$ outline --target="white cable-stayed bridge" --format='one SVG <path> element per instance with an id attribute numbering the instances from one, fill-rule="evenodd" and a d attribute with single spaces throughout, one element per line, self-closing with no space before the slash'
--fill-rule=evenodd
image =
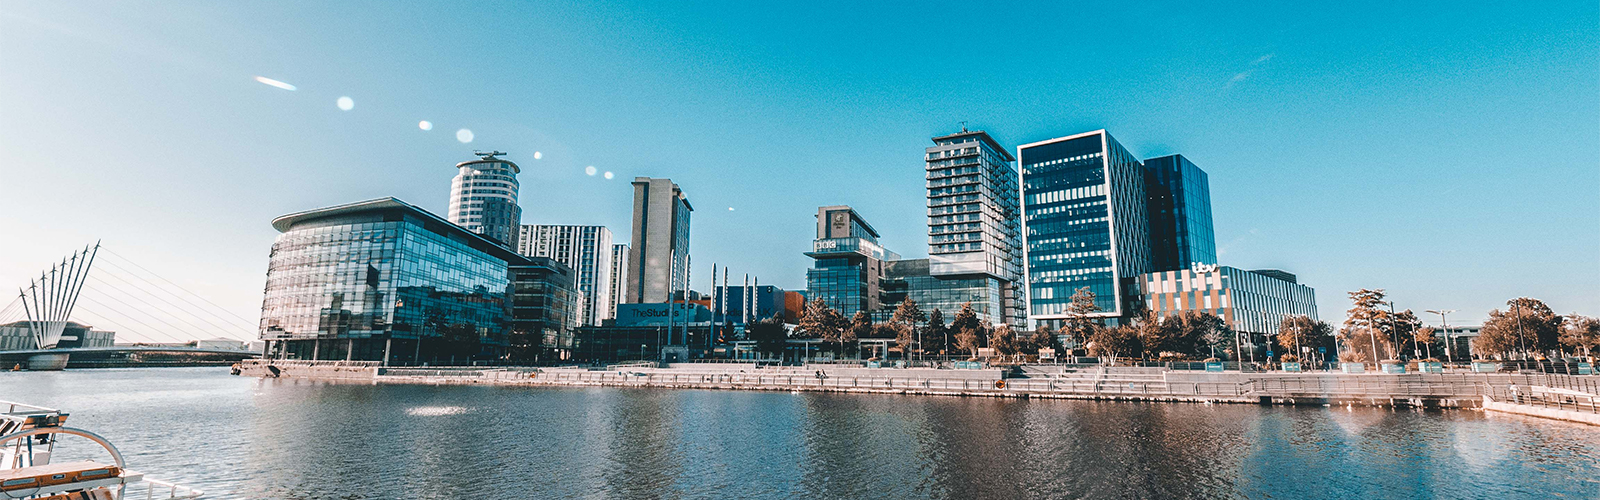
<path id="1" fill-rule="evenodd" d="M 83 365 L 93 359 L 122 356 L 153 358 L 159 353 L 221 355 L 235 359 L 248 354 L 247 344 L 256 338 L 257 323 L 225 307 L 98 242 L 62 260 L 25 285 L 0 310 L 0 368 L 50 364 L 52 355 L 64 367 L 66 355 L 79 354 L 75 365 Z M 111 343 L 107 330 L 115 333 L 115 345 Z"/>

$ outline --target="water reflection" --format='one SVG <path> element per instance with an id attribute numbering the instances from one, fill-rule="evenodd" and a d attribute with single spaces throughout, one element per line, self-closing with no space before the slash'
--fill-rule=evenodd
<path id="1" fill-rule="evenodd" d="M 1355 408 L 1311 408 L 749 392 L 396 386 L 243 379 L 226 375 L 225 368 L 0 373 L 0 397 L 65 408 L 76 425 L 102 433 L 119 446 L 135 468 L 207 489 L 213 498 L 925 498 L 972 498 L 1457 497 L 1595 496 L 1600 493 L 1600 434 L 1592 427 L 1463 411 L 1426 412 Z"/>

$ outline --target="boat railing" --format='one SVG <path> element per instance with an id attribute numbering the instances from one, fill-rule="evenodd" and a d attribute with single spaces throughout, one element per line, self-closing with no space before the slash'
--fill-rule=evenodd
<path id="1" fill-rule="evenodd" d="M 60 413 L 57 409 L 38 406 L 15 402 L 0 400 L 0 406 L 4 406 L 8 409 L 3 413 L 9 414 L 12 413 L 18 413 L 19 409 L 23 412 L 28 413 Z"/>
<path id="2" fill-rule="evenodd" d="M 153 479 L 146 477 L 142 482 L 132 484 L 122 496 L 122 500 L 131 500 L 143 498 L 147 500 L 156 499 L 193 499 L 202 497 L 204 493 L 200 490 L 166 481 Z M 140 495 L 142 489 L 143 496 Z"/>

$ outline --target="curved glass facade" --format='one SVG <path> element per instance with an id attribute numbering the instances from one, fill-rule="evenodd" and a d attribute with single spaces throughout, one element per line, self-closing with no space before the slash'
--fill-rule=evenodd
<path id="1" fill-rule="evenodd" d="M 506 250 L 416 208 L 393 199 L 325 209 L 326 217 L 314 212 L 295 215 L 274 243 L 268 269 L 260 326 L 262 340 L 276 341 L 274 354 L 309 359 L 387 360 L 397 362 L 498 357 L 506 344 L 510 323 L 509 283 Z"/>
<path id="2" fill-rule="evenodd" d="M 520 169 L 515 163 L 488 156 L 484 159 L 457 164 L 458 174 L 453 178 L 448 213 L 448 220 L 470 231 L 489 237 L 509 246 L 515 244 L 519 233 L 521 210 L 518 203 L 519 185 L 517 178 Z"/>

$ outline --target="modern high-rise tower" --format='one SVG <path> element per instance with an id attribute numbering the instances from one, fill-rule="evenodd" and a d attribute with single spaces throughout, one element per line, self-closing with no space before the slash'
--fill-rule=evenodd
<path id="1" fill-rule="evenodd" d="M 878 234 L 852 207 L 840 205 L 820 207 L 817 213 L 817 232 L 812 251 L 804 254 L 815 259 L 815 266 L 807 271 L 807 297 L 820 300 L 847 318 L 859 311 L 874 312 L 882 306 L 880 286 L 886 261 L 899 260 L 900 256 L 878 244 Z"/>
<path id="2" fill-rule="evenodd" d="M 634 190 L 634 201 L 627 283 L 627 293 L 623 303 L 666 303 L 672 293 L 684 290 L 688 281 L 690 215 L 693 209 L 681 189 L 669 179 L 636 177 L 632 183 Z"/>
<path id="3" fill-rule="evenodd" d="M 627 293 L 627 270 L 629 263 L 630 248 L 628 244 L 613 244 L 610 252 L 611 282 L 611 296 L 607 308 L 609 317 L 615 317 L 617 304 L 622 303 Z"/>
<path id="4" fill-rule="evenodd" d="M 1067 308 L 1076 289 L 1087 286 L 1095 294 L 1101 317 L 1121 317 L 1129 313 L 1138 297 L 1136 279 L 1142 273 L 1151 271 L 1152 264 L 1145 169 L 1139 160 L 1102 129 L 1019 146 L 1017 155 L 1021 169 L 1029 312 L 1032 319 L 1051 323 L 1067 318 Z"/>
<path id="5" fill-rule="evenodd" d="M 995 292 L 978 294 L 971 306 L 996 321 L 1022 326 L 1026 316 L 1017 284 L 1023 273 L 1018 172 L 1012 163 L 1016 158 L 984 131 L 963 131 L 932 139 L 935 145 L 925 150 L 929 246 L 929 273 L 936 278 L 985 280 L 985 288 Z"/>
<path id="6" fill-rule="evenodd" d="M 614 310 L 611 306 L 613 293 L 611 273 L 612 245 L 612 234 L 605 226 L 562 225 L 522 225 L 517 248 L 519 254 L 534 257 L 547 257 L 567 265 L 574 271 L 576 288 L 582 293 L 579 321 L 583 325 L 600 325 L 602 320 L 612 318 Z"/>
<path id="7" fill-rule="evenodd" d="M 1146 179 L 1153 271 L 1171 271 L 1192 269 L 1199 265 L 1217 264 L 1216 252 L 1207 173 L 1182 156 L 1177 154 L 1144 160 Z"/>
<path id="8" fill-rule="evenodd" d="M 518 198 L 519 185 L 517 178 L 520 169 L 515 163 L 499 158 L 504 152 L 493 151 L 485 153 L 476 153 L 481 159 L 457 164 L 458 174 L 453 178 L 448 213 L 448 220 L 468 230 L 493 239 L 510 248 L 516 244 L 521 214 Z"/>

